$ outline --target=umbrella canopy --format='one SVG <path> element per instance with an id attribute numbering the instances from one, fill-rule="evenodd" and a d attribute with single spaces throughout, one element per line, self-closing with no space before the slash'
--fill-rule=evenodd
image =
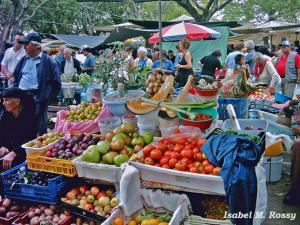
<path id="1" fill-rule="evenodd" d="M 220 33 L 207 27 L 196 24 L 183 22 L 173 25 L 171 25 L 162 29 L 162 37 L 163 41 L 178 41 L 184 39 L 182 38 L 186 38 L 190 40 L 211 39 L 217 39 L 221 37 Z M 148 39 L 149 43 L 158 43 L 159 41 L 159 33 L 155 33 L 153 36 Z"/>

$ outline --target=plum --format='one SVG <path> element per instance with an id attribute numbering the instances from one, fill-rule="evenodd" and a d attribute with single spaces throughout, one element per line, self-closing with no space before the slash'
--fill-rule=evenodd
<path id="1" fill-rule="evenodd" d="M 61 144 L 60 146 L 59 144 L 59 150 L 64 150 L 65 148 L 65 146 Z"/>
<path id="2" fill-rule="evenodd" d="M 79 152 L 78 151 L 78 147 L 73 147 L 72 151 L 75 153 Z"/>
<path id="3" fill-rule="evenodd" d="M 71 152 L 71 149 L 67 148 L 64 152 L 66 153 Z"/>
<path id="4" fill-rule="evenodd" d="M 98 136 L 94 136 L 92 140 L 96 143 L 100 141 L 100 138 Z"/>
<path id="5" fill-rule="evenodd" d="M 97 143 L 92 140 L 87 143 L 90 147 L 90 145 L 95 145 Z"/>
<path id="6" fill-rule="evenodd" d="M 72 158 L 73 156 L 74 155 L 70 152 L 67 152 L 66 155 L 67 158 Z"/>
<path id="7" fill-rule="evenodd" d="M 88 148 L 88 144 L 84 143 L 81 145 L 81 149 L 86 150 Z"/>

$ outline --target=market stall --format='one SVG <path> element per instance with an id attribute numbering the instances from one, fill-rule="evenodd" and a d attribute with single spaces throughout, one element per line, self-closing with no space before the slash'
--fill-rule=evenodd
<path id="1" fill-rule="evenodd" d="M 4 199 L 0 211 L 0 220 L 5 224 L 24 224 L 36 225 L 41 223 L 65 225 L 70 224 L 140 225 L 217 224 L 248 223 L 261 224 L 263 218 L 247 218 L 237 219 L 225 217 L 225 213 L 266 213 L 266 179 L 271 182 L 281 180 L 278 174 L 282 150 L 269 139 L 266 133 L 271 127 L 269 122 L 259 117 L 262 112 L 280 113 L 279 107 L 287 106 L 285 96 L 278 93 L 274 96 L 265 94 L 260 90 L 251 90 L 242 97 L 222 95 L 223 82 L 212 77 L 202 76 L 198 78 L 190 77 L 183 88 L 174 90 L 175 78 L 159 70 L 154 70 L 146 73 L 136 75 L 144 86 L 138 86 L 134 91 L 130 83 L 118 81 L 114 91 L 112 86 L 105 89 L 97 77 L 89 77 L 84 74 L 64 77 L 65 89 L 64 95 L 71 105 L 58 111 L 54 130 L 26 143 L 22 147 L 26 149 L 27 161 L 2 173 Z M 79 105 L 72 94 L 75 86 L 85 89 L 81 93 Z M 243 183 L 245 179 L 253 184 L 250 188 L 244 188 Z M 268 151 L 264 154 L 267 141 Z M 241 187 L 235 184 L 240 181 Z M 23 206 L 24 200 L 28 204 Z M 278 164 L 272 163 L 275 159 Z"/>

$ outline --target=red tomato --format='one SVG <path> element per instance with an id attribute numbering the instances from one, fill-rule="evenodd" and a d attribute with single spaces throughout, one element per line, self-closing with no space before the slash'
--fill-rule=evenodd
<path id="1" fill-rule="evenodd" d="M 144 156 L 140 156 L 142 157 L 139 157 L 139 161 L 140 163 L 144 163 Z"/>
<path id="2" fill-rule="evenodd" d="M 221 168 L 219 167 L 215 167 L 212 172 L 213 175 L 219 175 L 219 174 L 221 170 Z"/>
<path id="3" fill-rule="evenodd" d="M 181 155 L 180 154 L 176 152 L 172 152 L 170 157 L 172 158 L 179 159 L 181 158 Z"/>
<path id="4" fill-rule="evenodd" d="M 181 156 L 184 158 L 193 159 L 193 154 L 192 150 L 185 149 L 181 151 Z"/>
<path id="5" fill-rule="evenodd" d="M 199 173 L 203 173 L 204 171 L 203 165 L 202 167 L 201 164 L 198 168 Z"/>
<path id="6" fill-rule="evenodd" d="M 214 168 L 214 166 L 210 164 L 211 165 L 208 165 L 204 167 L 204 171 L 208 174 L 212 173 Z"/>
<path id="7" fill-rule="evenodd" d="M 183 148 L 188 149 L 193 149 L 195 147 L 191 144 L 188 144 Z"/>
<path id="8" fill-rule="evenodd" d="M 202 166 L 204 167 L 210 164 L 210 163 L 207 159 L 202 162 Z"/>
<path id="9" fill-rule="evenodd" d="M 186 141 L 187 139 L 184 137 L 174 137 L 173 140 L 175 144 L 179 144 L 183 145 Z"/>
<path id="10" fill-rule="evenodd" d="M 155 165 L 153 166 L 160 167 L 161 167 L 161 164 L 159 163 L 155 163 Z"/>
<path id="11" fill-rule="evenodd" d="M 148 145 L 144 147 L 143 150 L 143 154 L 146 158 L 147 157 L 150 155 L 151 150 L 155 149 L 154 148 L 154 146 L 152 145 Z"/>
<path id="12" fill-rule="evenodd" d="M 170 159 L 170 157 L 168 156 L 163 156 L 160 161 L 160 163 L 161 165 L 168 164 Z"/>
<path id="13" fill-rule="evenodd" d="M 161 166 L 163 167 L 162 168 L 170 169 L 172 168 L 168 165 L 170 164 L 165 164 Z"/>
<path id="14" fill-rule="evenodd" d="M 194 154 L 199 153 L 201 151 L 196 147 L 194 148 L 192 149 L 194 150 L 192 150 Z"/>
<path id="15" fill-rule="evenodd" d="M 150 157 L 146 157 L 144 161 L 144 163 L 150 165 L 154 165 L 154 160 Z"/>
<path id="16" fill-rule="evenodd" d="M 174 144 L 170 143 L 168 145 L 167 143 L 167 147 L 169 150 L 173 150 L 175 146 Z"/>
<path id="17" fill-rule="evenodd" d="M 167 146 L 164 142 L 160 141 L 159 140 L 156 144 L 156 148 L 164 152 L 165 151 L 167 150 Z"/>
<path id="18" fill-rule="evenodd" d="M 195 162 L 193 163 L 195 167 L 196 165 L 197 168 L 201 166 L 201 163 L 199 162 Z"/>
<path id="19" fill-rule="evenodd" d="M 189 163 L 187 166 L 188 170 L 193 167 L 195 167 L 193 163 Z"/>
<path id="20" fill-rule="evenodd" d="M 164 152 L 164 156 L 169 156 L 170 157 L 172 153 L 172 151 L 168 150 Z"/>
<path id="21" fill-rule="evenodd" d="M 193 139 L 192 141 L 191 139 L 191 143 L 195 148 L 197 145 L 197 140 Z"/>
<path id="22" fill-rule="evenodd" d="M 190 163 L 190 159 L 186 158 L 182 158 L 180 161 L 184 163 L 189 164 Z"/>
<path id="23" fill-rule="evenodd" d="M 150 157 L 155 160 L 160 160 L 162 157 L 163 156 L 161 151 L 158 149 L 153 149 L 150 153 Z"/>
<path id="24" fill-rule="evenodd" d="M 173 151 L 177 152 L 181 152 L 181 150 L 185 147 L 182 145 L 178 144 L 177 143 L 174 147 Z"/>
<path id="25" fill-rule="evenodd" d="M 211 116 L 207 114 L 197 114 L 195 120 L 207 120 L 211 118 Z"/>
<path id="26" fill-rule="evenodd" d="M 193 166 L 189 168 L 189 172 L 196 173 L 198 173 L 199 172 L 197 167 L 195 166 Z"/>
<path id="27" fill-rule="evenodd" d="M 168 165 L 169 163 L 170 168 L 174 168 L 176 164 L 178 161 L 176 158 L 172 158 L 170 159 Z"/>
<path id="28" fill-rule="evenodd" d="M 205 139 L 199 139 L 197 145 L 198 149 L 199 147 L 199 150 L 206 141 Z"/>
<path id="29" fill-rule="evenodd" d="M 199 161 L 197 162 L 202 162 L 203 160 L 202 155 L 199 151 L 198 153 L 194 154 L 194 160 Z"/>
<path id="30" fill-rule="evenodd" d="M 180 131 L 179 127 L 176 127 L 173 132 L 173 134 L 179 134 L 180 132 Z"/>
<path id="31" fill-rule="evenodd" d="M 183 171 L 185 171 L 187 168 L 187 164 L 182 162 L 177 162 L 175 166 L 176 170 Z"/>

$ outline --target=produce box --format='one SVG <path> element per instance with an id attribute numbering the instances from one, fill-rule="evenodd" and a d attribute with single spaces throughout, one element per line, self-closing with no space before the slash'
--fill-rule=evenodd
<path id="1" fill-rule="evenodd" d="M 138 198 L 143 207 L 131 215 L 126 215 L 125 211 L 123 207 L 131 207 L 130 205 L 124 206 L 120 206 L 113 211 L 111 215 L 102 225 L 109 225 L 118 224 L 118 222 L 123 222 L 123 224 L 142 224 L 140 223 L 147 224 L 153 221 L 162 225 L 173 225 L 186 224 L 191 213 L 191 208 L 189 200 L 186 195 L 181 195 L 164 191 L 158 190 L 145 189 L 141 189 L 139 198 Z"/>
<path id="2" fill-rule="evenodd" d="M 1 201 L 0 202 L 0 206 L 1 210 L 0 215 L 0 224 L 3 225 L 11 225 L 13 221 L 27 213 L 29 209 L 29 206 L 28 206 L 23 203 L 15 202 L 7 198 L 6 198 Z M 12 212 L 16 215 L 12 215 L 8 217 L 7 214 Z M 17 207 L 18 209 L 14 209 L 11 207 Z"/>
<path id="3" fill-rule="evenodd" d="M 27 155 L 27 159 L 28 167 L 33 170 L 43 171 L 61 174 L 69 177 L 73 177 L 77 175 L 76 167 L 72 164 L 72 160 L 79 156 L 91 145 L 95 145 L 100 139 L 98 135 L 86 134 L 74 134 L 67 135 L 56 144 L 43 151 L 32 151 Z"/>
<path id="4" fill-rule="evenodd" d="M 223 180 L 220 176 L 215 176 L 203 174 L 199 174 L 174 170 L 167 169 L 160 167 L 156 167 L 149 165 L 144 164 L 137 162 L 132 162 L 130 163 L 140 170 L 141 179 L 146 181 L 150 181 L 169 184 L 177 186 L 184 187 L 196 190 L 202 193 L 209 193 L 221 195 L 225 195 Z"/>
<path id="5" fill-rule="evenodd" d="M 79 177 L 84 177 L 92 179 L 97 179 L 112 182 L 112 183 L 119 182 L 121 178 L 121 168 L 114 165 L 103 164 L 97 163 L 90 163 L 82 161 L 82 156 L 81 156 L 72 161 L 72 162 L 75 166 Z"/>
<path id="6" fill-rule="evenodd" d="M 118 205 L 119 201 L 116 197 L 115 187 L 111 185 L 104 185 L 94 184 L 90 182 L 85 182 L 79 179 L 75 179 L 73 183 L 59 193 L 60 199 L 58 203 L 59 207 L 81 217 L 94 221 L 101 222 L 105 221 L 108 216 L 112 211 L 113 208 Z"/>
<path id="7" fill-rule="evenodd" d="M 30 179 L 36 179 L 32 177 L 27 177 L 23 175 L 29 171 L 26 162 L 25 162 L 1 174 L 3 185 L 3 191 L 6 197 L 19 200 L 39 202 L 51 204 L 57 204 L 57 192 L 64 188 L 65 184 L 64 180 L 62 175 L 58 175 L 52 176 L 47 179 L 47 185 L 32 184 Z M 42 176 L 46 176 L 48 174 L 43 173 Z"/>
<path id="8" fill-rule="evenodd" d="M 239 122 L 241 128 L 241 132 L 256 136 L 260 134 L 263 130 L 265 133 L 268 129 L 268 121 L 264 120 L 254 119 L 240 119 L 236 120 Z M 222 125 L 222 129 L 225 130 L 229 130 L 233 127 L 231 118 L 227 120 L 226 119 Z"/>
<path id="9" fill-rule="evenodd" d="M 23 215 L 17 219 L 11 224 L 14 225 L 25 225 L 29 224 L 34 225 L 40 225 L 44 220 L 44 222 L 48 222 L 59 225 L 68 225 L 70 224 L 72 220 L 72 216 L 68 213 L 66 212 L 62 212 L 59 210 L 54 206 L 49 206 L 39 205 L 36 207 L 34 207 Z M 46 213 L 47 210 L 47 215 Z"/>
<path id="10" fill-rule="evenodd" d="M 22 145 L 21 147 L 24 148 L 27 154 L 34 150 L 39 151 L 41 151 L 47 149 L 51 146 L 55 145 L 64 135 L 64 133 L 60 132 L 53 132 L 55 133 L 50 133 L 40 136 L 34 140 L 28 142 Z"/>

